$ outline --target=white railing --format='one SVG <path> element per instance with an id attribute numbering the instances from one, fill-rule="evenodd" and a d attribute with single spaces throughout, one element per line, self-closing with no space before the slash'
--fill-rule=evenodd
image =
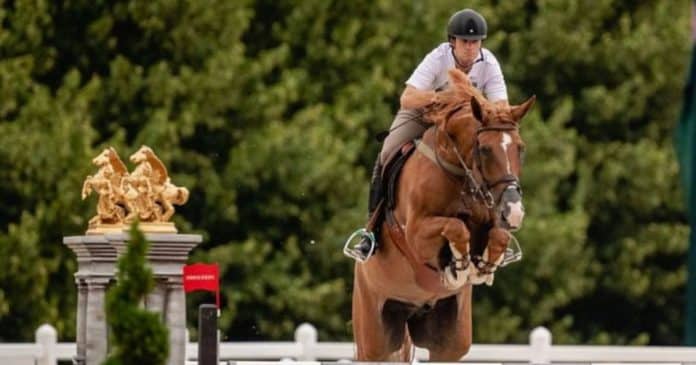
<path id="1" fill-rule="evenodd" d="M 462 362 L 485 362 L 489 365 L 506 362 L 541 364 L 548 364 L 557 362 L 594 363 L 643 363 L 676 364 L 691 363 L 696 365 L 696 347 L 586 346 L 552 345 L 550 332 L 546 328 L 538 327 L 530 334 L 530 345 L 494 345 L 474 344 Z M 251 342 L 219 343 L 219 358 L 223 363 L 230 360 L 247 361 L 249 365 L 265 362 L 292 362 L 296 365 L 301 361 L 303 365 L 318 364 L 317 360 L 330 361 L 350 361 L 354 355 L 354 344 L 347 342 L 317 342 L 317 330 L 312 325 L 304 323 L 295 330 L 295 342 Z M 57 343 L 57 331 L 52 326 L 45 324 L 36 330 L 36 343 L 0 343 L 0 365 L 56 365 L 58 361 L 71 361 L 76 353 L 76 345 L 72 343 Z M 188 343 L 186 350 L 187 358 L 191 364 L 195 364 L 198 352 L 197 343 Z M 426 360 L 428 354 L 426 349 L 417 348 L 415 354 L 418 360 Z"/>

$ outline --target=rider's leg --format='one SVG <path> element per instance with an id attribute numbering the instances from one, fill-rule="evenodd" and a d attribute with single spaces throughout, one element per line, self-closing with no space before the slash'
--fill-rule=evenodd
<path id="1" fill-rule="evenodd" d="M 400 109 L 397 113 L 393 122 L 389 129 L 389 133 L 383 143 L 380 153 L 380 160 L 382 164 L 386 164 L 391 156 L 395 153 L 398 148 L 408 141 L 412 140 L 422 135 L 427 128 L 427 124 L 423 121 L 422 111 L 419 109 Z"/>
<path id="2" fill-rule="evenodd" d="M 375 249 L 377 248 L 379 239 L 381 222 L 377 221 L 381 219 L 373 219 L 373 216 L 377 207 L 381 201 L 383 193 L 382 174 L 382 170 L 383 166 L 380 159 L 380 156 L 377 156 L 372 174 L 369 194 L 368 207 L 368 226 L 365 228 L 374 235 L 375 243 Z M 368 237 L 364 237 L 358 244 L 356 247 L 360 252 L 362 257 L 366 258 L 369 256 L 372 249 L 372 242 Z"/>
<path id="3" fill-rule="evenodd" d="M 383 214 L 375 211 L 379 205 L 383 198 L 383 192 L 384 188 L 382 178 L 382 170 L 388 159 L 399 147 L 405 143 L 422 135 L 426 129 L 425 123 L 423 122 L 422 113 L 418 110 L 409 110 L 401 109 L 397 114 L 391 126 L 389 135 L 386 137 L 379 155 L 376 159 L 371 181 L 368 205 L 368 225 L 367 230 L 373 232 L 377 244 L 379 241 L 380 230 L 382 223 Z M 372 244 L 369 238 L 365 237 L 356 247 L 362 254 L 365 259 L 370 255 Z M 378 216 L 374 217 L 375 212 Z"/>

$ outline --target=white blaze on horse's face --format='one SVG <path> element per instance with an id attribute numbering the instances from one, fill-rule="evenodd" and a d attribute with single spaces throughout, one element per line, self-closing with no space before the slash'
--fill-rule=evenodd
<path id="1" fill-rule="evenodd" d="M 519 187 L 515 182 L 505 187 L 501 195 L 499 206 L 501 217 L 506 228 L 512 230 L 516 230 L 521 227 L 524 216 L 524 209 L 520 192 Z M 516 176 L 516 173 L 512 171 L 510 152 L 517 152 L 510 146 L 514 146 L 511 134 L 507 132 L 503 132 L 499 143 L 505 158 L 505 173 L 509 176 Z"/>
<path id="2" fill-rule="evenodd" d="M 501 199 L 502 217 L 507 226 L 508 229 L 512 230 L 516 230 L 520 228 L 525 214 L 520 193 L 517 186 L 513 184 L 508 186 L 504 191 Z"/>
<path id="3" fill-rule="evenodd" d="M 512 143 L 512 139 L 508 133 L 503 133 L 502 136 L 501 146 L 504 152 L 505 157 L 506 161 L 506 172 L 511 175 L 511 167 L 510 160 L 508 154 L 508 146 Z"/>

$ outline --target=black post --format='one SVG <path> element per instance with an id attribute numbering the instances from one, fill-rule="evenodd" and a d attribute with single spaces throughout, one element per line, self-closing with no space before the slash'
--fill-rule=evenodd
<path id="1" fill-rule="evenodd" d="M 218 337 L 217 333 L 218 329 L 217 324 L 217 310 L 216 305 L 210 304 L 202 304 L 199 308 L 198 342 L 198 365 L 218 365 L 219 361 L 218 354 Z"/>

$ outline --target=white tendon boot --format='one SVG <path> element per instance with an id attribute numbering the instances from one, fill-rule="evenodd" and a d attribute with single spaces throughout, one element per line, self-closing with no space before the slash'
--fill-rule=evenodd
<path id="1" fill-rule="evenodd" d="M 444 271 L 444 284 L 447 289 L 451 290 L 455 290 L 468 283 L 472 266 L 467 253 L 466 256 L 457 250 L 451 241 L 449 245 L 455 261 L 454 268 L 450 265 L 447 266 Z M 462 265 L 467 265 L 466 269 L 462 269 Z"/>
<path id="2" fill-rule="evenodd" d="M 483 284 L 484 283 L 489 286 L 493 284 L 495 272 L 497 268 L 502 262 L 505 256 L 501 254 L 498 259 L 494 262 L 495 266 L 491 269 L 491 273 L 484 273 L 480 271 L 478 267 L 473 270 L 470 275 L 470 280 L 473 285 Z M 489 252 L 487 247 L 483 254 L 481 263 L 488 262 L 489 260 Z"/>

